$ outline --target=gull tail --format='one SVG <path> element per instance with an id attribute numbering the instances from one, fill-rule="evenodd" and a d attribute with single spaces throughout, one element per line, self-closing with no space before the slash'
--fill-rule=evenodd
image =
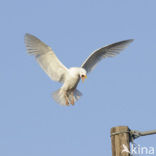
<path id="1" fill-rule="evenodd" d="M 54 92 L 53 92 L 52 96 L 55 101 L 59 104 L 65 106 L 69 106 L 67 105 L 72 104 L 72 100 L 74 103 L 80 98 L 81 95 L 82 97 L 82 94 L 79 90 L 75 89 L 72 94 L 71 90 L 70 92 L 66 92 L 62 89 L 60 89 L 58 90 Z"/>

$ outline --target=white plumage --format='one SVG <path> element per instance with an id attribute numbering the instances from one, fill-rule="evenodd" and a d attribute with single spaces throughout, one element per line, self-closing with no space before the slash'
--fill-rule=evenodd
<path id="1" fill-rule="evenodd" d="M 91 72 L 97 63 L 104 58 L 109 57 L 115 56 L 117 54 L 130 44 L 133 40 L 132 39 L 119 42 L 106 46 L 97 50 L 90 55 L 81 66 L 82 67 L 77 67 L 67 68 L 61 63 L 55 54 L 50 47 L 34 36 L 30 34 L 26 34 L 25 37 L 25 43 L 28 53 L 31 54 L 35 55 L 37 61 L 40 65 L 42 68 L 52 80 L 63 83 L 62 87 L 60 89 L 53 93 L 53 95 L 52 95 L 56 102 L 62 105 L 67 105 L 71 104 L 74 105 L 74 104 L 80 97 L 82 95 L 81 92 L 76 89 L 77 86 L 79 82 L 80 78 L 81 78 L 83 82 L 86 77 L 87 73 Z"/>

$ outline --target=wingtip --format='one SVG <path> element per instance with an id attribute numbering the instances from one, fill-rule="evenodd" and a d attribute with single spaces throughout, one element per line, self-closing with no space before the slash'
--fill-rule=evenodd
<path id="1" fill-rule="evenodd" d="M 128 45 L 134 41 L 134 39 L 129 39 L 121 41 L 122 42 Z"/>
<path id="2" fill-rule="evenodd" d="M 24 37 L 24 41 L 26 41 L 29 36 L 31 36 L 31 34 L 27 33 L 25 33 Z"/>
<path id="3" fill-rule="evenodd" d="M 131 42 L 135 41 L 133 40 L 135 39 L 129 39 L 126 41 Z"/>
<path id="4" fill-rule="evenodd" d="M 33 35 L 29 33 L 25 33 L 24 37 L 30 36 L 34 36 Z"/>
<path id="5" fill-rule="evenodd" d="M 28 34 L 30 33 L 25 33 L 25 35 L 24 36 L 30 35 Z"/>

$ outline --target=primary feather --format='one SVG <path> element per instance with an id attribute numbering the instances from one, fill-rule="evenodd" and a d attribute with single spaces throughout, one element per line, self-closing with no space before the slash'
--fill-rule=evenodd
<path id="1" fill-rule="evenodd" d="M 28 53 L 31 54 L 35 55 L 36 58 L 38 62 L 42 68 L 48 75 L 52 80 L 56 81 L 61 82 L 63 83 L 65 79 L 65 75 L 66 75 L 68 69 L 62 64 L 56 56 L 52 49 L 40 40 L 34 36 L 30 34 L 26 34 L 25 37 L 25 43 Z"/>
<path id="2" fill-rule="evenodd" d="M 126 40 L 122 41 L 112 44 L 109 45 L 99 49 L 93 52 L 85 61 L 81 66 L 81 67 L 85 69 L 88 73 L 92 71 L 98 62 L 102 60 L 104 58 L 108 57 L 112 57 L 119 53 L 121 51 L 125 49 L 133 40 L 134 39 L 129 39 L 131 40 Z"/>

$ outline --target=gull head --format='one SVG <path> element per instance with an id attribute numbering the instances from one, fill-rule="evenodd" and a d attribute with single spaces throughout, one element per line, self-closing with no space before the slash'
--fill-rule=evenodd
<path id="1" fill-rule="evenodd" d="M 84 82 L 84 81 L 87 77 L 87 73 L 85 69 L 84 68 L 80 68 L 80 74 L 79 72 L 80 76 L 81 80 L 82 78 L 82 82 Z"/>

